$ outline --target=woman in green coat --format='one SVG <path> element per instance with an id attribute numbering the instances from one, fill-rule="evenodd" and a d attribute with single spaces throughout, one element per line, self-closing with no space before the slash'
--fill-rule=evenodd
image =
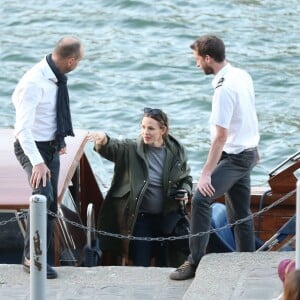
<path id="1" fill-rule="evenodd" d="M 168 117 L 162 110 L 158 109 L 145 108 L 141 123 L 141 135 L 135 140 L 119 140 L 111 138 L 103 132 L 90 133 L 89 140 L 94 141 L 94 150 L 107 159 L 115 163 L 113 179 L 109 190 L 101 208 L 98 220 L 98 228 L 103 231 L 124 235 L 130 235 L 138 237 L 157 237 L 166 236 L 167 232 L 174 229 L 169 227 L 174 225 L 174 216 L 181 216 L 184 210 L 184 202 L 190 198 L 192 190 L 192 180 L 184 147 L 169 133 Z M 157 266 L 176 266 L 176 262 L 185 260 L 183 250 L 176 247 L 166 247 L 166 244 L 158 241 L 151 241 L 122 239 L 101 234 L 100 241 L 100 246 L 103 252 L 108 251 L 121 258 L 123 264 L 128 265 L 130 260 L 134 266 L 150 266 L 153 257 Z M 180 200 L 176 195 L 177 190 L 184 190 L 184 196 Z"/>

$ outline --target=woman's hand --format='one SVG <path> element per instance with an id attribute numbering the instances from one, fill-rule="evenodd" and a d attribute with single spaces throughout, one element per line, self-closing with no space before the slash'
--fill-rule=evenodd
<path id="1" fill-rule="evenodd" d="M 87 140 L 90 141 L 94 142 L 96 146 L 97 145 L 106 145 L 108 140 L 106 134 L 103 132 L 92 132 L 94 133 L 89 133 L 87 136 Z"/>
<path id="2" fill-rule="evenodd" d="M 189 199 L 188 198 L 188 192 L 184 189 L 179 189 L 181 190 L 177 190 L 175 196 L 175 200 L 178 201 L 184 201 L 184 203 L 187 203 Z"/>

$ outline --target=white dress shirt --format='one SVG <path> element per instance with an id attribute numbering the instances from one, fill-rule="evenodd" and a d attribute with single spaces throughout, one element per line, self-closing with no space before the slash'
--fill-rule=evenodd
<path id="1" fill-rule="evenodd" d="M 223 150 L 231 154 L 237 154 L 248 148 L 255 147 L 258 145 L 259 139 L 258 123 L 255 105 L 255 97 L 253 84 L 251 76 L 244 70 L 234 67 L 227 63 L 216 75 L 211 83 L 215 89 L 212 102 L 212 111 L 210 119 L 211 129 L 211 136 L 214 137 L 216 125 L 228 129 L 228 136 Z"/>
<path id="2" fill-rule="evenodd" d="M 12 100 L 16 110 L 16 120 L 14 133 L 16 138 L 18 139 L 25 153 L 33 166 L 43 162 L 42 158 L 34 141 L 51 141 L 55 139 L 56 126 L 56 109 L 57 81 L 56 77 L 50 68 L 45 58 L 28 71 L 27 71 L 21 79 L 15 89 L 12 96 Z"/>

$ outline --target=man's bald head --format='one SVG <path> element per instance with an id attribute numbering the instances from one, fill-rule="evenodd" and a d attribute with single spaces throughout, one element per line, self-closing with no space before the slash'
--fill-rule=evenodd
<path id="1" fill-rule="evenodd" d="M 56 46 L 52 54 L 52 58 L 55 64 L 60 71 L 61 73 L 65 74 L 70 72 L 76 68 L 79 62 L 83 57 L 83 48 L 82 44 L 80 40 L 74 37 L 63 37 L 58 41 Z"/>
<path id="2" fill-rule="evenodd" d="M 59 57 L 61 59 L 63 59 L 73 57 L 76 59 L 81 58 L 83 54 L 82 44 L 80 40 L 74 37 L 62 37 L 57 43 L 53 53 Z"/>

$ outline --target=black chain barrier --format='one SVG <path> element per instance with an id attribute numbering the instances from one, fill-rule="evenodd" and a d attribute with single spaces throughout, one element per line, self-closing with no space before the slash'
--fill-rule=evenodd
<path id="1" fill-rule="evenodd" d="M 202 236 L 206 234 L 209 234 L 221 231 L 227 228 L 230 228 L 236 225 L 243 223 L 260 215 L 274 207 L 278 205 L 296 193 L 296 188 L 281 198 L 278 199 L 268 206 L 264 207 L 263 209 L 244 218 L 240 219 L 233 223 L 224 225 L 225 226 L 213 229 L 206 232 L 201 232 L 194 234 L 183 235 L 181 236 L 157 237 L 153 238 L 149 237 L 136 237 L 131 235 L 127 235 L 117 234 L 100 230 L 96 230 L 95 228 L 88 228 L 88 227 L 70 220 L 60 215 L 54 213 L 50 211 L 47 211 L 48 214 L 65 222 L 75 227 L 88 231 L 92 233 L 97 233 L 100 235 L 102 235 L 122 239 L 134 240 L 147 241 L 171 241 L 189 238 L 193 237 Z M 27 213 L 25 212 L 21 214 L 4 221 L 0 221 L 0 227 L 7 224 L 27 217 Z"/>

